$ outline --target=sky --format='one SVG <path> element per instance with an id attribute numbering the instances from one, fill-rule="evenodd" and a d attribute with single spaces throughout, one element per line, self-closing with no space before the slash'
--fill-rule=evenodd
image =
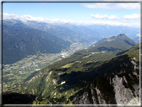
<path id="1" fill-rule="evenodd" d="M 28 20 L 39 21 L 49 23 L 63 23 L 82 24 L 101 24 L 105 25 L 126 26 L 139 27 L 140 25 L 140 4 L 138 3 L 3 3 L 3 19 L 19 19 L 26 22 Z"/>

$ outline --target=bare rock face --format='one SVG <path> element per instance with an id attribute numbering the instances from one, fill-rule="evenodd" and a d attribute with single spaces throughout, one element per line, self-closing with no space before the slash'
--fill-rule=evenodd
<path id="1" fill-rule="evenodd" d="M 130 59 L 130 61 L 133 65 L 133 69 L 129 71 L 122 72 L 118 74 L 114 75 L 115 74 L 109 74 L 105 76 L 97 78 L 84 89 L 78 92 L 74 95 L 69 98 L 68 102 L 71 102 L 75 104 L 127 104 L 125 105 L 134 104 L 140 104 L 139 99 L 139 68 L 138 63 L 134 62 L 136 61 L 132 59 Z"/>

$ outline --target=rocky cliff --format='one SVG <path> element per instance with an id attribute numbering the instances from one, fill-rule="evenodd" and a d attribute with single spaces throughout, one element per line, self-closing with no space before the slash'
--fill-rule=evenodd
<path id="1" fill-rule="evenodd" d="M 129 60 L 133 65 L 133 69 L 127 71 L 124 69 L 121 70 L 120 73 L 113 75 L 115 74 L 109 74 L 105 76 L 101 77 L 100 77 L 96 79 L 88 85 L 85 89 L 81 90 L 69 98 L 68 102 L 71 102 L 75 104 L 137 104 L 141 103 L 139 101 L 139 63 L 133 59 L 131 57 Z"/>

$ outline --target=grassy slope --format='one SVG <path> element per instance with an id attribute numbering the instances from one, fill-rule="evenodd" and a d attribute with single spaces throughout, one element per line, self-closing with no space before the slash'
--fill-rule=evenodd
<path id="1" fill-rule="evenodd" d="M 112 99 L 115 99 L 114 95 L 113 88 L 110 84 L 108 80 L 109 80 L 110 77 L 112 81 L 112 78 L 114 78 L 114 76 L 111 72 L 115 73 L 119 73 L 121 70 L 121 74 L 118 74 L 118 77 L 123 77 L 125 76 L 128 82 L 128 84 L 123 83 L 127 89 L 128 88 L 129 88 L 133 90 L 133 89 L 132 85 L 137 84 L 138 86 L 139 82 L 137 77 L 136 79 L 136 76 L 132 74 L 133 68 L 134 70 L 132 63 L 130 62 L 130 58 L 133 58 L 137 63 L 139 60 L 139 44 L 138 44 L 136 45 L 130 49 L 122 53 L 123 52 L 119 53 L 119 55 L 117 57 L 113 58 L 102 65 L 100 67 L 101 69 L 99 70 L 104 70 L 104 72 L 110 73 L 105 76 L 100 77 L 96 78 L 93 82 L 89 83 L 87 87 L 74 94 L 74 95 L 69 98 L 71 102 L 73 99 L 73 98 L 78 96 L 83 95 L 84 92 L 88 92 L 89 95 L 88 96 L 89 99 L 91 102 L 92 98 L 93 97 L 89 97 L 90 96 L 92 96 L 90 92 L 90 89 L 89 89 L 91 85 L 89 84 L 92 84 L 100 90 L 104 98 L 107 102 L 108 103 L 114 103 L 115 105 L 116 101 Z M 133 79 L 130 79 L 129 75 L 132 75 L 133 77 Z M 95 96 L 95 99 L 97 99 L 97 96 Z M 137 69 L 136 71 L 138 72 Z M 111 94 L 111 98 L 110 96 Z"/>
<path id="2" fill-rule="evenodd" d="M 67 58 L 57 62 L 43 69 L 41 72 L 43 72 L 41 76 L 34 80 L 35 81 L 28 84 L 23 85 L 23 90 L 26 86 L 27 89 L 23 91 L 25 92 L 30 92 L 40 97 L 43 97 L 49 99 L 50 102 L 55 103 L 65 103 L 71 95 L 75 94 L 77 92 L 83 88 L 89 83 L 98 77 L 103 76 L 106 74 L 113 73 L 111 72 L 116 73 L 120 72 L 120 64 L 126 69 L 131 69 L 131 65 L 128 61 L 130 55 L 131 56 L 136 57 L 137 61 L 138 60 L 136 56 L 138 51 L 138 50 L 137 46 L 124 53 L 122 54 L 124 55 L 118 55 L 116 58 L 116 53 L 112 52 L 103 52 L 105 51 L 99 52 L 89 52 L 85 50 L 84 49 L 84 53 L 83 53 L 79 51 Z M 137 52 L 132 53 L 132 51 L 135 49 Z M 128 64 L 128 66 L 126 68 L 124 64 Z M 39 75 L 40 71 L 39 73 L 36 75 Z M 132 55 L 129 54 L 131 53 Z"/>
<path id="3" fill-rule="evenodd" d="M 90 82 L 94 80 L 97 76 L 102 75 L 101 73 L 97 74 L 98 72 L 98 70 L 97 70 L 102 63 L 103 65 L 103 61 L 107 61 L 109 59 L 116 56 L 115 55 L 115 54 L 110 52 L 108 53 L 101 52 L 91 53 L 85 52 L 87 53 L 81 54 L 75 53 L 75 54 L 66 59 L 64 59 L 61 61 L 56 62 L 53 64 L 43 69 L 41 72 L 44 72 L 39 78 L 35 79 L 35 81 L 25 85 L 23 85 L 23 90 L 26 86 L 27 89 L 23 92 L 32 92 L 30 93 L 35 94 L 38 96 L 44 97 L 50 100 L 50 102 L 55 103 L 59 102 L 60 103 L 65 103 L 68 98 L 76 92 L 84 87 Z M 50 77 L 49 75 L 50 73 Z"/>

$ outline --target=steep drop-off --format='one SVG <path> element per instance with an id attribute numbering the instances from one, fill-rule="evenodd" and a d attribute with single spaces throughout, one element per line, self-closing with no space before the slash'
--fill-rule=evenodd
<path id="1" fill-rule="evenodd" d="M 136 45 L 122 54 L 115 58 L 114 58 L 108 62 L 111 66 L 104 69 L 104 72 L 111 71 L 113 72 L 104 76 L 96 78 L 93 82 L 89 83 L 89 85 L 85 88 L 81 90 L 69 98 L 68 103 L 71 102 L 75 104 L 140 104 L 139 99 L 140 95 L 139 94 L 140 90 L 139 83 L 139 60 L 139 45 Z M 121 62 L 119 63 L 118 64 L 118 59 Z"/>
<path id="2" fill-rule="evenodd" d="M 138 63 L 136 62 L 132 59 L 130 59 L 130 62 L 134 65 L 134 69 L 128 70 L 126 70 L 122 68 L 122 71 L 118 74 L 117 75 L 111 74 L 105 75 L 107 76 L 100 77 L 96 79 L 92 82 L 84 89 L 78 92 L 74 95 L 69 98 L 69 102 L 71 101 L 72 103 L 77 104 L 138 104 L 139 102 L 139 72 Z"/>

